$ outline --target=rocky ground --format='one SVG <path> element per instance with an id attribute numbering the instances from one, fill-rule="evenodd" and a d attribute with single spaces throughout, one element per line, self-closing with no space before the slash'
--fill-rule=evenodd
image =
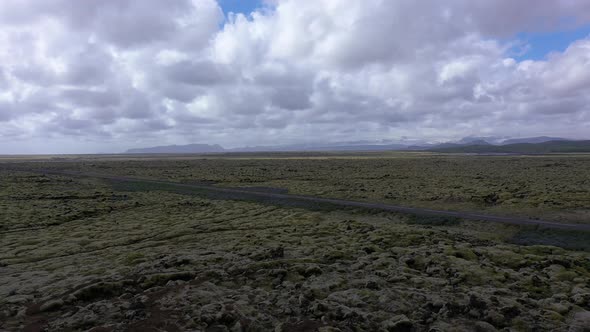
<path id="1" fill-rule="evenodd" d="M 506 241 L 520 230 L 514 227 L 456 220 L 424 220 L 398 215 L 348 211 L 316 211 L 226 200 L 210 200 L 194 196 L 155 191 L 121 191 L 102 181 L 1 171 L 0 181 L 0 330 L 19 331 L 420 331 L 587 331 L 590 326 L 590 253 L 549 246 L 517 246 Z"/>
<path id="2" fill-rule="evenodd" d="M 360 154 L 352 152 L 339 155 L 325 152 L 306 157 L 306 153 L 229 155 L 193 155 L 160 157 L 148 156 L 129 156 L 121 155 L 114 159 L 103 156 L 80 156 L 67 160 L 58 159 L 42 163 L 38 161 L 32 163 L 21 160 L 12 164 L 21 167 L 67 170 L 124 176 L 131 176 L 189 183 L 214 183 L 220 186 L 239 187 L 271 187 L 288 189 L 289 193 L 296 194 L 444 210 L 469 211 L 500 215 L 534 218 L 571 223 L 590 223 L 590 154 L 535 155 L 527 156 L 474 156 L 422 153 L 385 152 Z"/>

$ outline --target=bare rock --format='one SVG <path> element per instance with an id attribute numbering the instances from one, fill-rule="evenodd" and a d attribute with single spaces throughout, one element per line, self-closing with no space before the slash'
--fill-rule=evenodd
<path id="1" fill-rule="evenodd" d="M 398 315 L 389 320 L 384 321 L 382 324 L 383 329 L 389 332 L 410 332 L 414 330 L 414 325 L 412 321 L 408 319 L 408 317 L 404 315 Z"/>
<path id="2" fill-rule="evenodd" d="M 45 302 L 42 306 L 41 304 L 40 310 L 41 312 L 52 311 L 58 310 L 60 308 L 64 305 L 64 301 L 60 299 L 55 299 L 57 300 L 52 300 Z"/>
<path id="3" fill-rule="evenodd" d="M 308 277 L 315 275 L 320 275 L 323 273 L 322 269 L 317 266 L 314 265 L 314 266 L 307 267 L 302 273 L 303 276 Z"/>
<path id="4" fill-rule="evenodd" d="M 476 322 L 474 326 L 476 332 L 496 332 L 497 330 L 494 326 L 489 323 L 482 321 L 478 322 Z"/>
<path id="5" fill-rule="evenodd" d="M 588 311 L 582 311 L 575 314 L 573 319 L 570 325 L 569 332 L 590 332 L 590 312 Z"/>

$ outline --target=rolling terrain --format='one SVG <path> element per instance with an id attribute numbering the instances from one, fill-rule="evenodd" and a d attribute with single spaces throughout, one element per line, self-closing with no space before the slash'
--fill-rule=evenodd
<path id="1" fill-rule="evenodd" d="M 202 156 L 138 157 L 71 156 L 34 161 L 13 159 L 0 163 L 0 292 L 0 330 L 51 331 L 174 331 L 185 330 L 208 331 L 463 331 L 528 330 L 582 331 L 590 316 L 590 261 L 588 232 L 520 226 L 434 215 L 430 216 L 312 204 L 290 205 L 200 192 L 194 188 L 211 187 L 254 193 L 298 194 L 382 202 L 413 202 L 414 206 L 445 204 L 450 200 L 428 201 L 435 189 L 456 194 L 467 192 L 464 209 L 500 212 L 516 216 L 536 211 L 540 216 L 561 216 L 564 221 L 585 224 L 582 212 L 572 217 L 572 206 L 583 210 L 588 198 L 586 156 L 510 157 L 441 156 L 428 154 L 298 156 L 294 154 L 221 157 Z M 515 183 L 526 196 L 513 202 L 500 190 L 496 200 L 479 198 L 482 192 L 504 188 L 503 181 Z M 66 172 L 110 174 L 111 178 L 79 177 Z M 112 181 L 120 177 L 153 179 L 149 181 Z M 384 189 L 406 200 L 381 196 Z M 17 166 L 31 171 L 14 171 Z"/>
<path id="2" fill-rule="evenodd" d="M 421 218 L 436 217 L 444 217 L 466 219 L 489 222 L 494 222 L 517 225 L 583 231 L 590 231 L 590 224 L 575 224 L 555 222 L 544 220 L 497 216 L 478 213 L 472 213 L 455 211 L 427 209 L 379 203 L 375 203 L 309 196 L 287 194 L 287 190 L 278 188 L 260 187 L 241 187 L 235 188 L 221 187 L 205 184 L 190 184 L 134 177 L 128 177 L 91 173 L 85 173 L 66 171 L 29 170 L 23 169 L 24 172 L 31 171 L 45 175 L 60 175 L 73 177 L 94 178 L 110 181 L 124 188 L 145 190 L 152 189 L 207 197 L 260 202 L 282 206 L 299 206 L 315 208 L 327 208 L 331 209 L 344 208 L 353 208 L 377 211 L 395 212 L 415 215 Z M 21 171 L 16 169 L 17 173 Z"/>
<path id="3" fill-rule="evenodd" d="M 265 187 L 280 188 L 292 194 L 430 209 L 472 212 L 492 215 L 542 219 L 570 223 L 586 223 L 590 218 L 590 181 L 589 154 L 515 156 L 468 156 L 422 152 L 377 152 L 331 153 L 309 152 L 305 153 L 251 153 L 208 155 L 172 155 L 163 157 L 155 155 L 74 156 L 55 159 L 40 159 L 34 163 L 13 161 L 11 166 L 33 169 L 67 171 L 129 177 L 136 177 L 183 183 L 214 184 L 218 187 Z"/>

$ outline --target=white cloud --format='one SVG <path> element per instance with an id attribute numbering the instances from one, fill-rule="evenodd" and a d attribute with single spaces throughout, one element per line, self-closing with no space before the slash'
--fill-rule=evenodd
<path id="1" fill-rule="evenodd" d="M 220 143 L 228 146 L 290 143 L 300 141 L 384 139 L 406 136 L 441 139 L 484 133 L 499 135 L 557 135 L 583 137 L 590 122 L 590 95 L 590 38 L 578 40 L 562 53 L 556 52 L 543 61 L 515 61 L 509 53 L 519 31 L 547 31 L 590 23 L 590 7 L 587 1 L 473 1 L 283 0 L 248 16 L 236 13 L 223 22 L 222 12 L 214 0 L 126 1 L 5 0 L 0 3 L 0 102 L 1 140 L 18 136 L 24 147 L 36 141 L 40 152 L 56 141 L 64 152 L 79 152 L 79 137 L 97 141 L 93 146 L 116 151 L 144 142 L 183 143 L 193 142 Z M 39 137 L 54 138 L 43 142 Z"/>

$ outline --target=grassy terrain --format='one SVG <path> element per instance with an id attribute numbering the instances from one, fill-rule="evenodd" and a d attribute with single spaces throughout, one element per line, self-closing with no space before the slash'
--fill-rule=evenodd
<path id="1" fill-rule="evenodd" d="M 19 164 L 28 167 L 37 167 L 78 170 L 88 172 L 144 177 L 190 183 L 215 183 L 220 186 L 243 187 L 271 187 L 288 189 L 289 193 L 404 205 L 409 206 L 452 210 L 485 212 L 493 214 L 542 218 L 555 221 L 590 222 L 590 155 L 534 156 L 459 156 L 418 153 L 309 154 L 303 155 L 285 154 L 190 157 L 176 156 L 162 159 L 140 158 L 129 160 L 121 156 L 114 160 L 86 159 L 82 158 L 65 162 Z"/>
<path id="2" fill-rule="evenodd" d="M 0 330 L 101 331 L 259 331 L 264 330 L 287 331 L 492 331 L 505 328 L 512 331 L 565 330 L 586 324 L 590 307 L 590 234 L 466 221 L 447 217 L 428 217 L 304 206 L 279 206 L 266 202 L 242 201 L 159 185 L 106 181 L 0 170 L 0 275 Z M 389 183 L 399 183 L 398 194 L 406 193 L 411 199 L 399 201 L 420 203 L 423 196 L 402 176 L 415 176 L 415 185 L 423 190 L 444 193 L 454 178 L 466 189 L 485 191 L 478 181 L 467 181 L 476 173 L 486 185 L 511 176 L 528 189 L 530 201 L 544 193 L 564 204 L 583 205 L 585 194 L 583 167 L 584 157 L 515 159 L 511 158 L 457 158 L 403 155 L 390 158 L 367 156 L 360 157 L 264 159 L 240 158 L 227 159 L 117 160 L 83 160 L 19 164 L 37 168 L 71 169 L 171 179 L 184 182 L 215 182 L 221 185 L 287 187 L 292 192 L 366 199 L 379 198 L 378 192 Z M 562 193 L 567 199 L 543 189 L 561 183 Z M 545 206 L 522 200 L 517 205 L 540 209 Z M 488 207 L 474 197 L 467 207 Z M 453 194 L 466 196 L 458 188 Z"/>

